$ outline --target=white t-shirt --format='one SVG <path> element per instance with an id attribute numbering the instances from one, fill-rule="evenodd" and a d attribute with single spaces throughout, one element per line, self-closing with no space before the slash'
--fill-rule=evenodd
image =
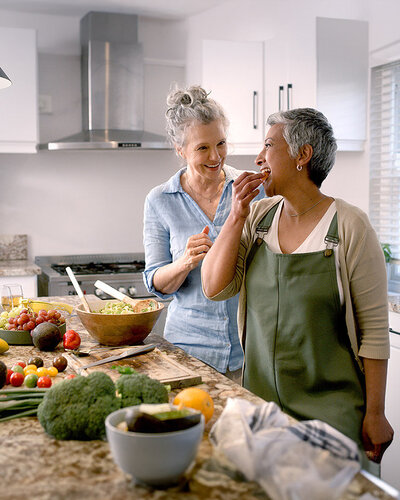
<path id="1" fill-rule="evenodd" d="M 336 202 L 334 201 L 316 226 L 300 246 L 294 251 L 291 253 L 304 253 L 322 251 L 326 249 L 326 244 L 324 240 L 336 211 Z M 283 205 L 283 199 L 279 204 L 273 219 L 272 224 L 267 234 L 264 234 L 263 238 L 269 249 L 275 253 L 282 253 L 279 243 L 278 232 L 278 224 Z M 340 275 L 340 268 L 338 252 L 338 247 L 334 246 L 333 250 L 335 259 L 337 280 L 340 299 L 340 303 L 344 305 L 344 297 L 342 283 Z"/>

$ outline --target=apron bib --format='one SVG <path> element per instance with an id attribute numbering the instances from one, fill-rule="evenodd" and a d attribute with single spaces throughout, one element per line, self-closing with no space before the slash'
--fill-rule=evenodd
<path id="1" fill-rule="evenodd" d="M 357 442 L 361 444 L 361 429 L 365 406 L 363 375 L 354 358 L 346 328 L 344 312 L 340 302 L 333 245 L 338 243 L 337 217 L 335 213 L 326 238 L 327 250 L 300 254 L 276 254 L 270 251 L 263 239 L 258 238 L 251 250 L 247 260 L 246 288 L 247 296 L 244 387 L 266 400 L 276 402 L 283 411 L 299 420 L 318 419 L 326 422 Z M 276 205 L 266 215 L 259 225 L 257 232 L 267 232 L 276 211 Z"/>

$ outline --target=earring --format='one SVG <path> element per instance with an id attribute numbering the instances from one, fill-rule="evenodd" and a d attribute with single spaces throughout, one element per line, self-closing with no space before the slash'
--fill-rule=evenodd
<path id="1" fill-rule="evenodd" d="M 302 164 L 301 166 L 300 164 L 295 167 L 298 169 L 296 170 L 301 171 L 303 167 L 302 168 Z"/>

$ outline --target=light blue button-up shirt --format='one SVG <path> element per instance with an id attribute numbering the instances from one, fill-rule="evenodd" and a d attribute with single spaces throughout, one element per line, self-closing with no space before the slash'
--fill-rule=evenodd
<path id="1" fill-rule="evenodd" d="M 224 165 L 225 183 L 221 198 L 213 221 L 211 221 L 192 198 L 182 188 L 180 178 L 186 167 L 180 170 L 166 182 L 152 189 L 146 198 L 144 212 L 144 241 L 146 266 L 144 273 L 144 281 L 148 291 L 163 299 L 174 297 L 168 308 L 164 334 L 165 338 L 191 355 L 203 361 L 224 374 L 228 368 L 233 371 L 242 367 L 243 354 L 238 335 L 237 318 L 238 295 L 226 301 L 217 302 L 208 300 L 202 292 L 201 279 L 201 264 L 191 271 L 179 289 L 171 295 L 162 294 L 154 289 L 153 282 L 154 273 L 160 268 L 178 259 L 184 252 L 188 238 L 201 232 L 206 225 L 210 227 L 209 236 L 214 243 L 230 211 L 232 195 L 232 183 L 243 171 Z M 263 188 L 256 199 L 265 196 Z"/>

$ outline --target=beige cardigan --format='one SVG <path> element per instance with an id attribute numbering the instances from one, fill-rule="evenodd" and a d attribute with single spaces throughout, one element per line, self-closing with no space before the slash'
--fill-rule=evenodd
<path id="1" fill-rule="evenodd" d="M 376 234 L 364 212 L 340 199 L 336 199 L 339 236 L 339 252 L 340 272 L 343 286 L 345 306 L 345 317 L 349 337 L 355 357 L 362 369 L 361 357 L 376 359 L 388 359 L 390 351 L 388 328 L 388 307 L 387 284 L 385 262 L 382 250 Z M 246 311 L 245 264 L 247 256 L 256 237 L 255 229 L 268 210 L 282 199 L 280 195 L 270 198 L 265 198 L 252 204 L 250 214 L 247 219 L 243 230 L 234 280 L 218 294 L 209 298 L 213 300 L 224 300 L 235 295 L 240 292 L 238 316 L 239 335 L 243 347 L 245 343 L 245 317 Z"/>

